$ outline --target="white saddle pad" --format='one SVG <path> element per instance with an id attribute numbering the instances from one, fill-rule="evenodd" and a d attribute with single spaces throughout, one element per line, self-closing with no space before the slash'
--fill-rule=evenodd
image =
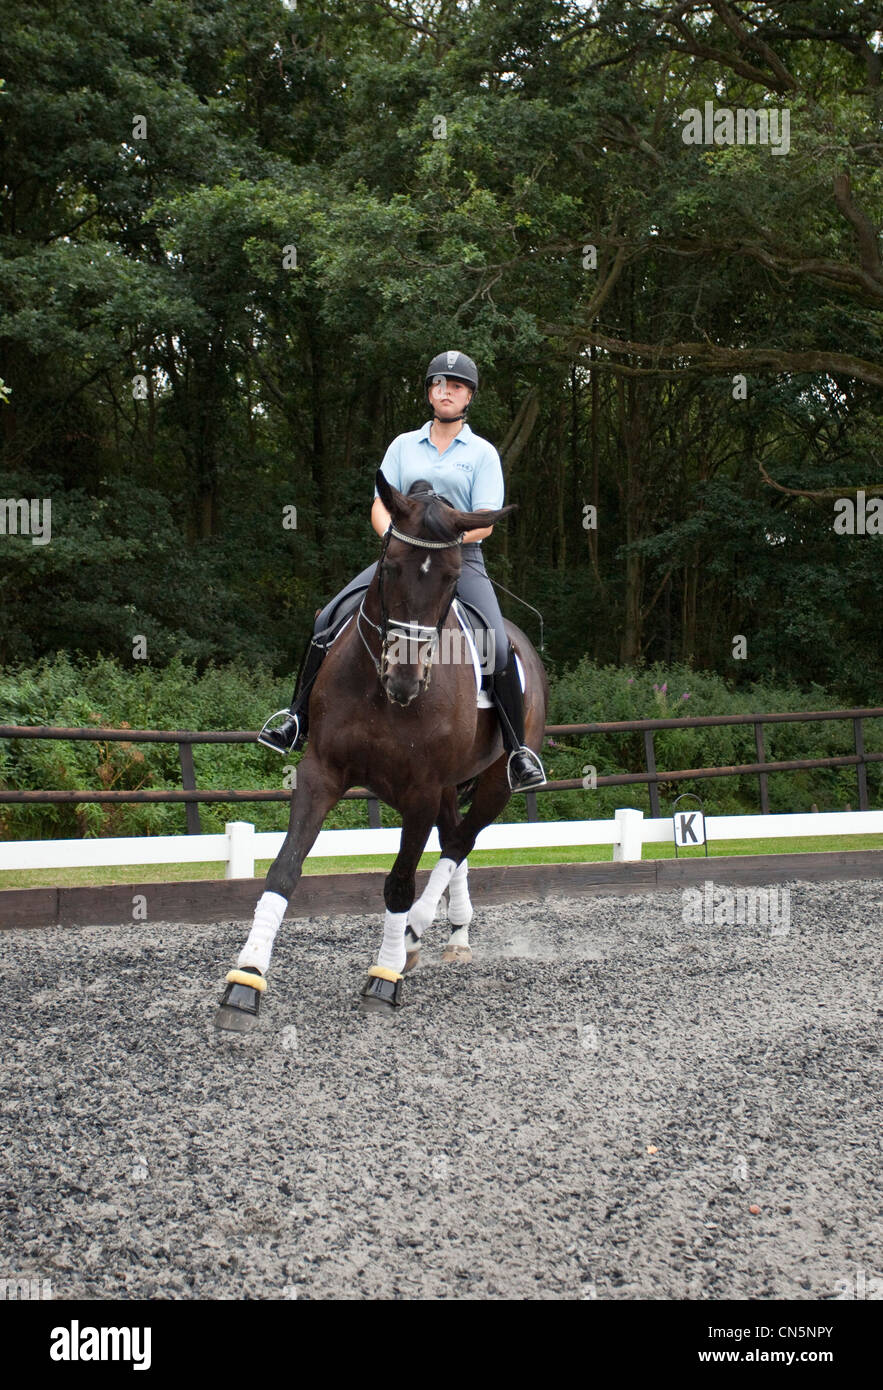
<path id="1" fill-rule="evenodd" d="M 474 640 L 470 624 L 459 604 L 455 598 L 452 606 L 456 617 L 466 638 L 471 653 L 476 684 L 476 702 L 478 708 L 493 708 L 493 702 L 489 692 L 482 689 L 482 672 L 480 658 Z M 516 651 L 515 655 L 516 665 L 522 690 L 525 691 L 525 675 L 523 665 Z"/>

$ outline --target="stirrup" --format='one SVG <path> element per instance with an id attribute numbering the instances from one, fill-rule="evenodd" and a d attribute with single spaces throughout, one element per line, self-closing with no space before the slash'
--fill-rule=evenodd
<path id="1" fill-rule="evenodd" d="M 507 778 L 510 790 L 517 791 L 530 790 L 545 784 L 546 776 L 541 760 L 535 752 L 526 746 L 523 745 L 511 752 L 507 761 Z M 533 773 L 528 773 L 527 777 L 516 783 L 513 779 L 512 766 L 513 759 L 521 755 L 527 756 L 533 766 Z"/>
<path id="2" fill-rule="evenodd" d="M 291 751 L 300 734 L 300 723 L 299 716 L 288 708 L 284 708 L 275 712 L 268 719 L 257 736 L 257 742 L 273 751 L 284 755 Z M 283 725 L 286 719 L 294 719 L 296 723 L 296 731 L 286 747 L 280 746 L 281 740 L 274 741 L 265 735 L 279 734 L 280 728 L 269 729 L 270 724 L 281 716 L 284 716 Z"/>

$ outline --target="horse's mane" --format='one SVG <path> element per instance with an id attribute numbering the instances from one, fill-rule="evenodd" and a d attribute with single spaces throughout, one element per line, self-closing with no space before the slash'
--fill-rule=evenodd
<path id="1" fill-rule="evenodd" d="M 421 479 L 414 482 L 408 490 L 407 496 L 424 502 L 424 510 L 417 529 L 431 540 L 455 542 L 460 533 L 453 521 L 451 514 L 453 508 L 447 499 L 435 493 L 428 481 Z"/>

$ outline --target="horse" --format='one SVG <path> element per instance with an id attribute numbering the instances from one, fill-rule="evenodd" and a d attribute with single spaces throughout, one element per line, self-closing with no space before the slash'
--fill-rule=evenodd
<path id="1" fill-rule="evenodd" d="M 356 616 L 336 637 L 324 658 L 310 696 L 310 735 L 297 771 L 286 838 L 268 873 L 251 932 L 235 970 L 230 971 L 215 1022 L 217 1027 L 246 1032 L 256 1024 L 274 937 L 325 817 L 350 786 L 363 785 L 402 816 L 401 846 L 384 884 L 385 917 L 381 949 L 359 996 L 359 1009 L 391 1014 L 402 1005 L 402 978 L 419 964 L 422 933 L 432 922 L 443 893 L 449 888 L 449 919 L 452 932 L 443 960 L 465 963 L 472 959 L 467 932 L 473 913 L 468 891 L 468 857 L 480 832 L 502 812 L 510 797 L 506 755 L 495 708 L 478 708 L 475 665 L 465 658 L 453 602 L 460 573 L 462 536 L 469 530 L 495 524 L 515 508 L 511 504 L 495 511 L 463 512 L 447 504 L 425 484 L 415 484 L 407 496 L 391 486 L 378 469 L 375 485 L 392 521 L 383 540 L 379 563 Z M 539 753 L 544 735 L 549 688 L 542 663 L 528 636 L 507 620 L 505 628 L 524 670 L 525 743 Z M 433 827 L 437 825 L 442 853 L 419 900 L 415 901 L 416 868 Z M 458 790 L 471 783 L 471 806 L 461 816 Z"/>

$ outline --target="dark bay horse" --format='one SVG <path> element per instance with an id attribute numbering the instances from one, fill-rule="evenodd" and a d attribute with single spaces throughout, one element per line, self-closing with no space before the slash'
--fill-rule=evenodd
<path id="1" fill-rule="evenodd" d="M 514 508 L 467 513 L 452 508 L 430 491 L 404 496 L 377 471 L 377 488 L 392 519 L 377 569 L 359 611 L 329 648 L 310 696 L 310 739 L 298 768 L 286 839 L 268 874 L 248 940 L 231 972 L 216 1020 L 217 1027 L 244 1031 L 255 1024 L 274 937 L 325 817 L 350 786 L 363 785 L 402 815 L 401 847 L 383 888 L 386 910 L 382 945 L 360 997 L 360 1008 L 390 1012 L 401 1003 L 402 974 L 418 962 L 421 932 L 431 923 L 442 894 L 450 887 L 449 916 L 453 931 L 444 959 L 469 960 L 468 925 L 473 912 L 468 897 L 466 860 L 480 831 L 499 815 L 511 796 L 496 710 L 477 707 L 476 672 L 464 649 L 452 604 L 461 567 L 461 538 L 469 530 L 494 524 Z M 506 628 L 524 669 L 525 743 L 539 753 L 545 728 L 548 687 L 541 660 L 527 636 L 507 621 Z M 434 825 L 438 827 L 442 855 L 419 902 L 414 902 L 416 868 Z M 476 779 L 468 814 L 460 816 L 457 787 Z"/>

